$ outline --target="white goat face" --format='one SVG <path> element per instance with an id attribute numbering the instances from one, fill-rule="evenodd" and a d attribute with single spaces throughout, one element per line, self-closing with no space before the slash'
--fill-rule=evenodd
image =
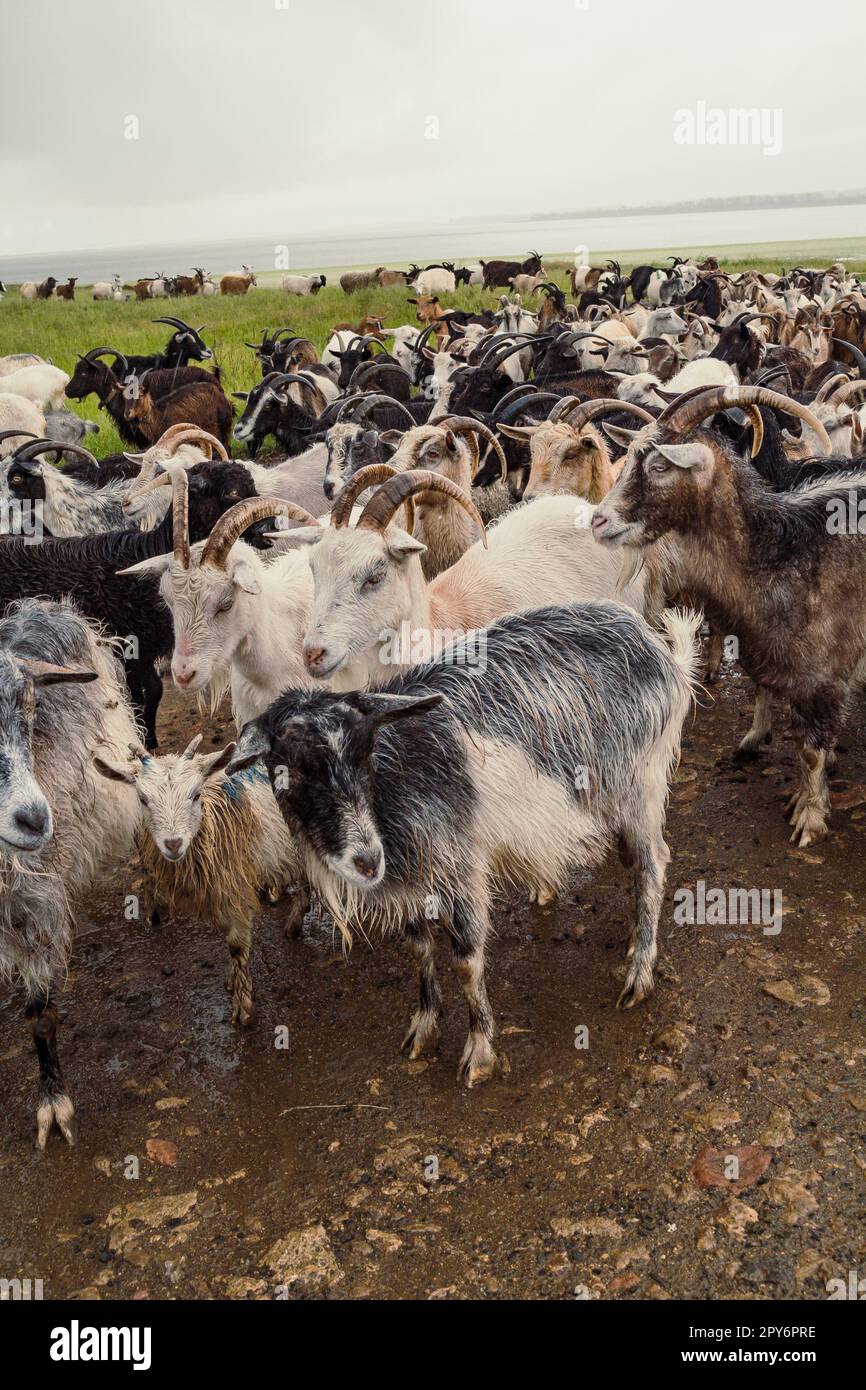
<path id="1" fill-rule="evenodd" d="M 397 631 L 411 608 L 412 582 L 423 583 L 418 557 L 427 548 L 399 527 L 391 525 L 383 535 L 366 529 L 325 528 L 310 552 L 314 591 L 310 622 L 304 640 L 304 658 L 308 672 L 315 677 L 324 680 L 383 641 L 390 631 Z"/>
<path id="2" fill-rule="evenodd" d="M 206 783 L 220 772 L 231 756 L 235 744 L 207 755 L 196 755 L 202 737 L 199 733 L 182 755 L 167 755 L 159 758 L 145 757 L 133 779 L 141 806 L 143 825 L 162 856 L 173 863 L 183 859 L 199 831 L 202 821 L 202 797 Z"/>
<path id="3" fill-rule="evenodd" d="M 199 563 L 201 546 L 197 555 L 194 550 L 189 569 L 185 571 L 177 560 L 172 559 L 161 580 L 160 593 L 173 615 L 175 641 L 172 662 L 172 675 L 178 687 L 189 693 L 196 693 L 208 685 L 215 676 L 226 671 L 238 646 L 248 631 L 247 609 L 250 597 L 260 593 L 259 581 L 251 564 L 244 557 L 242 547 L 234 547 L 230 553 L 224 570 Z"/>

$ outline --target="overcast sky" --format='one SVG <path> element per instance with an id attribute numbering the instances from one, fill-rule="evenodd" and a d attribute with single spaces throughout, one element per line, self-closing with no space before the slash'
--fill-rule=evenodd
<path id="1" fill-rule="evenodd" d="M 864 0 L 841 0 L 824 10 L 799 0 L 504 0 L 74 0 L 0 0 L 3 21 L 0 81 L 0 249 L 7 253 L 255 236 L 290 242 L 291 233 L 428 224 L 499 213 L 522 214 L 705 196 L 843 189 L 864 184 L 864 128 L 861 55 L 866 32 Z M 782 111 L 781 152 L 767 157 L 760 146 L 675 144 L 675 112 L 707 107 L 758 107 Z"/>

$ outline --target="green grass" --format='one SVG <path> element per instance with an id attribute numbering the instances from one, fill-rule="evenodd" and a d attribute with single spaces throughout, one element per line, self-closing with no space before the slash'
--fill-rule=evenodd
<path id="1" fill-rule="evenodd" d="M 71 375 L 78 354 L 97 346 L 111 346 L 128 353 L 147 353 L 163 347 L 171 330 L 151 321 L 162 313 L 171 314 L 195 325 L 206 323 L 204 336 L 215 351 L 226 391 L 247 390 L 259 379 L 258 361 L 243 342 L 259 342 L 262 329 L 289 326 L 314 342 L 320 353 L 335 323 L 356 322 L 366 313 L 380 313 L 389 325 L 413 322 L 414 309 L 406 303 L 412 292 L 406 288 L 370 289 L 346 296 L 338 285 L 342 267 L 327 271 L 329 285 L 314 298 L 291 297 L 269 283 L 280 276 L 261 276 L 259 285 L 243 297 L 182 298 L 166 301 L 93 302 L 89 287 L 78 286 L 76 300 L 23 301 L 13 285 L 0 305 L 0 355 L 27 350 L 49 358 Z M 799 263 L 825 265 L 842 256 L 854 272 L 866 274 L 866 238 L 813 242 L 786 242 L 751 246 L 678 248 L 677 254 L 716 254 L 724 268 L 733 271 L 751 268 L 774 270 Z M 107 415 L 100 410 L 94 397 L 72 404 L 76 412 L 100 424 L 93 451 L 100 456 L 121 449 L 121 442 Z M 441 297 L 443 306 L 472 309 L 496 305 L 499 293 L 464 287 Z M 667 249 L 624 253 L 602 252 L 592 255 L 592 264 L 603 264 L 609 254 L 619 260 L 625 274 L 637 263 L 663 264 Z M 567 289 L 565 269 L 552 270 L 551 279 Z M 550 253 L 548 263 L 572 263 L 567 253 Z"/>

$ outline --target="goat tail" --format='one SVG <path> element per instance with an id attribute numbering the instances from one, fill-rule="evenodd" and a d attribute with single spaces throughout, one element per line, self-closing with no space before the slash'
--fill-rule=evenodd
<path id="1" fill-rule="evenodd" d="M 672 658 L 692 699 L 697 685 L 701 653 L 698 635 L 703 621 L 703 614 L 687 608 L 664 609 L 660 619 L 663 634 L 669 646 Z"/>

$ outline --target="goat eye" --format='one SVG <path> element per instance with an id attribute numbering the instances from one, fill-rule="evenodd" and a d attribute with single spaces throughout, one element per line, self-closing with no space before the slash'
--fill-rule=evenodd
<path id="1" fill-rule="evenodd" d="M 382 573 L 373 573 L 364 580 L 361 586 L 361 591 L 364 592 L 379 585 L 384 577 Z"/>
<path id="2" fill-rule="evenodd" d="M 652 462 L 651 471 L 657 474 L 663 474 L 669 471 L 670 466 L 667 461 L 660 460 Z"/>
<path id="3" fill-rule="evenodd" d="M 234 601 L 234 595 L 230 594 L 223 598 L 218 605 L 217 612 L 221 613 L 229 611 L 233 607 Z"/>

